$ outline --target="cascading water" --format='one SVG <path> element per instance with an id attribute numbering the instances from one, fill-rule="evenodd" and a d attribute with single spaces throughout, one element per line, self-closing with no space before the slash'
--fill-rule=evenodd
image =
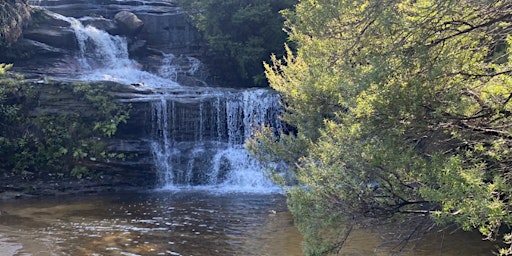
<path id="1" fill-rule="evenodd" d="M 251 129 L 267 125 L 279 130 L 280 124 L 278 118 L 280 107 L 277 95 L 271 91 L 262 89 L 241 91 L 222 89 L 203 88 L 199 90 L 173 90 L 161 95 L 153 101 L 153 117 L 154 123 L 152 127 L 153 141 L 152 147 L 159 174 L 161 187 L 170 189 L 182 187 L 197 186 L 227 190 L 261 192 L 275 192 L 277 187 L 269 181 L 262 172 L 263 168 L 256 160 L 251 158 L 243 145 L 246 139 L 252 135 Z"/>
<path id="2" fill-rule="evenodd" d="M 173 81 L 177 81 L 177 73 L 176 66 L 171 64 L 174 59 L 175 59 L 175 55 L 171 54 L 164 54 L 163 53 L 164 57 L 161 62 L 163 62 L 160 64 L 162 64 L 158 71 L 158 75 L 164 78 L 165 78 L 169 79 Z"/>
<path id="3" fill-rule="evenodd" d="M 85 26 L 77 19 L 71 17 L 67 17 L 53 12 L 48 12 L 55 18 L 68 22 L 75 33 L 79 49 L 77 56 L 78 63 L 80 64 L 80 75 L 77 79 L 88 81 L 113 81 L 125 84 L 146 84 L 155 87 L 160 87 L 179 86 L 175 81 L 170 79 L 146 72 L 140 69 L 141 65 L 135 61 L 129 58 L 127 43 L 126 39 L 122 37 L 112 35 L 95 27 L 89 25 Z"/>
<path id="4" fill-rule="evenodd" d="M 161 96 L 159 101 L 151 102 L 152 106 L 154 121 L 152 122 L 153 128 L 154 139 L 151 144 L 152 151 L 154 156 L 156 166 L 159 171 L 159 179 L 162 184 L 172 184 L 174 180 L 172 167 L 169 162 L 169 158 L 172 154 L 172 148 L 171 139 L 169 135 L 169 119 L 168 112 L 167 101 L 165 97 Z"/>
<path id="5" fill-rule="evenodd" d="M 109 80 L 127 84 L 145 84 L 144 88 L 154 90 L 152 95 L 144 94 L 143 98 L 134 100 L 146 102 L 151 105 L 150 145 L 159 179 L 159 187 L 163 188 L 196 187 L 219 188 L 223 190 L 262 192 L 275 192 L 278 188 L 263 174 L 262 167 L 256 160 L 251 158 L 243 146 L 246 139 L 250 137 L 253 128 L 268 125 L 276 129 L 280 126 L 278 116 L 280 109 L 277 95 L 269 90 L 237 90 L 203 87 L 187 87 L 177 84 L 178 73 L 193 75 L 199 70 L 201 63 L 196 58 L 186 57 L 187 64 L 179 66 L 174 63 L 175 55 L 163 53 L 161 66 L 156 75 L 140 70 L 140 64 L 129 58 L 126 39 L 108 33 L 91 26 L 83 26 L 79 20 L 54 14 L 58 18 L 69 22 L 76 35 L 80 50 L 77 56 L 81 69 L 79 79 L 89 81 Z"/>

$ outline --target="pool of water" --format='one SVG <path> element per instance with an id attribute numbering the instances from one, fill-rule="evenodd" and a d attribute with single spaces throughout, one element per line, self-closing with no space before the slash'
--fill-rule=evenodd
<path id="1" fill-rule="evenodd" d="M 0 201 L 0 255 L 31 256 L 68 255 L 76 256 L 83 255 L 99 256 L 106 255 L 150 256 L 155 255 L 191 255 L 206 256 L 210 255 L 271 256 L 302 256 L 301 247 L 302 237 L 294 226 L 292 218 L 286 208 L 285 197 L 281 194 L 228 193 L 203 190 L 171 190 L 122 193 L 102 195 L 47 197 L 43 198 L 6 201 Z M 405 246 L 402 242 L 405 235 L 395 233 L 392 226 L 387 229 L 354 228 L 339 255 L 415 255 L 419 256 L 436 255 L 450 256 L 463 255 L 491 255 L 497 246 L 487 241 L 481 241 L 480 235 L 476 233 L 459 232 L 453 229 L 442 229 L 434 228 L 429 233 L 411 237 Z M 414 226 L 414 221 L 403 224 Z"/>
<path id="2" fill-rule="evenodd" d="M 3 212 L 0 218 L 0 255 L 31 255 L 35 256 L 54 255 L 248 255 L 302 255 L 300 250 L 301 236 L 294 227 L 292 219 L 286 209 L 284 196 L 279 194 L 268 195 L 237 193 L 218 194 L 201 191 L 184 192 L 163 191 L 153 192 L 84 196 L 56 197 L 2 202 L 0 206 Z"/>

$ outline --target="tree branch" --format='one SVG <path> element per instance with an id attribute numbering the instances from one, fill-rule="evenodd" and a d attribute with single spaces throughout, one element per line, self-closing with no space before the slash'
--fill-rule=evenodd
<path id="1" fill-rule="evenodd" d="M 486 27 L 499 22 L 512 18 L 512 13 L 508 13 L 504 15 L 494 19 L 492 19 L 488 21 L 478 25 L 476 25 L 460 31 L 460 32 L 447 36 L 446 37 L 434 40 L 432 42 L 425 44 L 428 46 L 435 46 L 440 43 L 460 35 L 468 33 L 476 29 Z"/>

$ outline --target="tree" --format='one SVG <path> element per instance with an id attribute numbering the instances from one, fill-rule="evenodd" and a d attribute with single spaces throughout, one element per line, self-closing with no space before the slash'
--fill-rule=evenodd
<path id="1" fill-rule="evenodd" d="M 229 85 L 242 86 L 252 85 L 265 86 L 264 71 L 262 61 L 268 61 L 271 54 L 283 55 L 282 47 L 286 40 L 286 34 L 282 31 L 283 19 L 278 11 L 292 6 L 297 0 L 196 0 L 192 1 L 181 1 L 181 5 L 190 13 L 195 24 L 206 40 L 208 48 L 208 63 L 214 74 Z"/>
<path id="2" fill-rule="evenodd" d="M 0 46 L 5 45 L 10 45 L 18 40 L 22 33 L 22 29 L 27 23 L 31 16 L 30 11 L 30 7 L 26 0 L 2 0 L 0 3 Z"/>
<path id="3" fill-rule="evenodd" d="M 305 250 L 308 255 L 322 255 L 338 251 L 351 226 L 372 219 L 391 219 L 423 214 L 440 223 L 454 223 L 466 230 L 478 230 L 488 239 L 496 239 L 512 222 L 511 206 L 512 180 L 512 76 L 511 42 L 512 2 L 503 0 L 476 1 L 470 0 L 398 0 L 368 1 L 313 0 L 301 2 L 292 10 L 285 12 L 286 24 L 291 40 L 297 44 L 297 54 L 289 53 L 283 58 L 272 57 L 272 62 L 266 65 L 266 75 L 272 87 L 281 93 L 285 112 L 281 119 L 295 128 L 276 137 L 265 128 L 247 145 L 254 154 L 264 161 L 273 162 L 285 159 L 299 184 L 288 190 L 289 205 L 306 240 Z M 503 255 L 512 254 L 512 248 L 503 248 L 498 252 Z M 504 241 L 510 245 L 512 234 L 504 234 Z"/>

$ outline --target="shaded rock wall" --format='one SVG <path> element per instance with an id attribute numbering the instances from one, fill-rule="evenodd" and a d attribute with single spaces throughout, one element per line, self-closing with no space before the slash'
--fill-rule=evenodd
<path id="1" fill-rule="evenodd" d="M 34 162 L 36 158 L 28 157 L 26 169 L 1 169 L 13 165 L 8 163 L 0 167 L 0 199 L 21 196 L 25 194 L 40 195 L 50 195 L 76 193 L 92 193 L 96 192 L 154 187 L 157 183 L 157 173 L 155 169 L 149 141 L 146 134 L 148 122 L 149 104 L 128 103 L 123 101 L 129 95 L 136 94 L 138 97 L 148 92 L 134 87 L 106 82 L 91 84 L 91 86 L 101 86 L 107 90 L 102 92 L 112 95 L 116 104 L 123 105 L 131 104 L 133 106 L 131 116 L 127 124 L 119 127 L 119 131 L 113 137 L 85 137 L 97 134 L 78 130 L 87 127 L 93 128 L 95 122 L 101 121 L 102 116 L 98 114 L 98 107 L 88 100 L 84 100 L 84 95 L 76 92 L 75 86 L 83 86 L 67 82 L 36 79 L 27 79 L 20 95 L 10 93 L 6 101 L 24 105 L 19 116 L 24 120 L 21 127 L 16 128 L 28 132 L 31 141 L 45 143 L 55 141 L 68 150 L 62 157 L 57 160 L 50 154 L 47 161 L 70 161 L 68 162 L 58 162 L 63 165 L 63 169 L 39 169 L 47 165 Z M 88 156 L 77 158 L 73 155 L 77 150 L 76 144 L 66 142 L 70 133 L 77 140 L 90 141 L 94 139 L 106 143 L 108 153 L 123 153 L 127 157 L 123 159 L 114 158 L 95 152 L 101 144 L 85 146 L 86 151 L 92 150 Z M 45 128 L 44 124 L 38 123 L 45 120 L 49 122 L 59 122 L 70 119 L 69 134 L 65 132 L 61 135 L 50 133 L 61 138 L 56 140 L 37 137 L 46 134 L 42 129 L 51 128 L 51 124 Z M 87 174 L 79 179 L 73 172 L 71 167 L 83 166 L 87 168 Z M 37 159 L 42 159 L 44 153 L 33 147 L 27 147 L 23 152 L 39 154 Z M 2 136 L 14 136 L 12 141 L 17 141 L 18 133 L 2 133 Z M 9 154 L 4 150 L 0 159 L 4 164 Z M 11 152 L 14 159 L 21 159 L 18 152 Z M 9 140 L 1 146 L 10 147 Z M 44 148 L 48 152 L 52 152 L 50 148 Z"/>
<path id="2" fill-rule="evenodd" d="M 137 104 L 131 103 L 132 109 L 128 123 L 120 126 L 116 135 L 108 139 L 107 143 L 110 153 L 123 153 L 128 156 L 126 159 L 120 160 L 109 159 L 104 161 L 99 159 L 86 159 L 82 160 L 82 164 L 95 172 L 102 172 L 104 177 L 102 180 L 113 186 L 121 184 L 124 185 L 144 187 L 153 186 L 156 184 L 156 177 L 153 159 L 151 154 L 147 132 L 147 128 L 150 110 L 149 105 L 143 103 Z M 78 115 L 83 119 L 94 122 L 96 113 L 93 109 L 82 100 L 77 98 L 77 95 L 72 93 L 73 83 L 57 82 L 51 82 L 38 81 L 35 85 L 38 91 L 36 100 L 37 104 L 31 111 L 30 115 L 34 116 L 45 115 L 50 115 L 67 116 Z M 107 93 L 114 95 L 114 100 L 121 104 L 129 104 L 119 101 L 130 94 L 143 95 L 149 91 L 137 89 L 136 87 L 107 82 L 100 82 L 103 84 L 108 84 L 108 89 Z"/>

